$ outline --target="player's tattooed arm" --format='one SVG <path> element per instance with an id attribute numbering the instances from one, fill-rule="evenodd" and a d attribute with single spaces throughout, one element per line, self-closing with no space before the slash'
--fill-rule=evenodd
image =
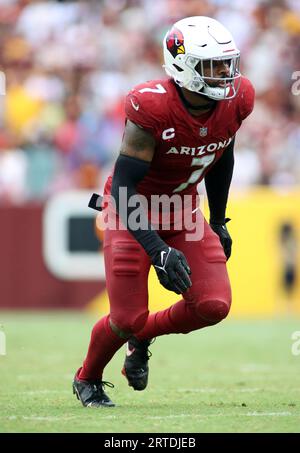
<path id="1" fill-rule="evenodd" d="M 125 155 L 129 156 L 146 161 L 147 162 L 151 162 L 154 154 L 155 148 L 155 139 L 151 134 L 129 120 L 127 120 L 120 152 L 121 155 Z"/>

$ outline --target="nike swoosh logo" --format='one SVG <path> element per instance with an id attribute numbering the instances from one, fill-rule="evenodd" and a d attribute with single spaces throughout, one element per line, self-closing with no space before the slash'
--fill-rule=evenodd
<path id="1" fill-rule="evenodd" d="M 134 348 L 130 350 L 127 342 L 126 347 L 126 356 L 129 357 L 135 352 L 135 348 Z"/>
<path id="2" fill-rule="evenodd" d="M 164 265 L 163 258 L 164 258 L 164 254 L 166 254 L 166 251 L 162 251 L 161 254 L 161 265 L 163 266 Z"/>
<path id="3" fill-rule="evenodd" d="M 134 103 L 132 99 L 131 98 L 131 103 L 133 108 L 137 111 L 139 110 L 139 105 Z"/>

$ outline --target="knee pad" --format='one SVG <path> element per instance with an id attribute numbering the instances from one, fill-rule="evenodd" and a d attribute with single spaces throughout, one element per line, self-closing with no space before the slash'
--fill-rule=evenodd
<path id="1" fill-rule="evenodd" d="M 135 334 L 142 330 L 142 329 L 146 323 L 149 314 L 149 310 L 139 313 L 131 313 L 125 312 L 118 316 L 111 316 L 110 321 L 110 325 L 112 329 L 116 334 L 122 338 L 128 338 L 134 334 Z"/>
<path id="2" fill-rule="evenodd" d="M 223 301 L 219 300 L 207 300 L 209 301 L 199 302 L 196 305 L 196 313 L 200 318 L 205 320 L 212 324 L 216 324 L 226 318 L 230 310 L 230 301 L 228 302 Z"/>

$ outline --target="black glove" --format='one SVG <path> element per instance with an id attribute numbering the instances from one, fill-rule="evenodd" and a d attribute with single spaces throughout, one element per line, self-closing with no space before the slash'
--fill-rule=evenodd
<path id="1" fill-rule="evenodd" d="M 166 247 L 158 252 L 152 260 L 152 264 L 153 264 L 160 282 L 165 288 L 178 294 L 184 293 L 192 284 L 189 276 L 191 272 L 185 257 L 183 253 L 174 248 Z"/>
<path id="2" fill-rule="evenodd" d="M 221 244 L 222 244 L 226 258 L 229 259 L 231 255 L 232 241 L 232 240 L 226 226 L 226 224 L 232 219 L 226 218 L 224 222 L 222 223 L 216 223 L 212 221 L 211 220 L 210 225 L 214 232 L 219 236 Z"/>

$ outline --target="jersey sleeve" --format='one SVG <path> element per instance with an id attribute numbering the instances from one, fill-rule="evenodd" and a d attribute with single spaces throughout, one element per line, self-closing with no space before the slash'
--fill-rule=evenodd
<path id="1" fill-rule="evenodd" d="M 239 114 L 240 118 L 242 121 L 250 115 L 254 108 L 255 90 L 252 84 L 247 78 L 243 77 L 241 84 L 239 98 Z"/>
<path id="2" fill-rule="evenodd" d="M 157 141 L 161 134 L 162 121 L 161 114 L 161 110 L 159 107 L 159 96 L 152 93 L 140 93 L 138 89 L 133 89 L 127 94 L 125 101 L 125 112 L 126 118 L 144 129 L 152 134 Z"/>

